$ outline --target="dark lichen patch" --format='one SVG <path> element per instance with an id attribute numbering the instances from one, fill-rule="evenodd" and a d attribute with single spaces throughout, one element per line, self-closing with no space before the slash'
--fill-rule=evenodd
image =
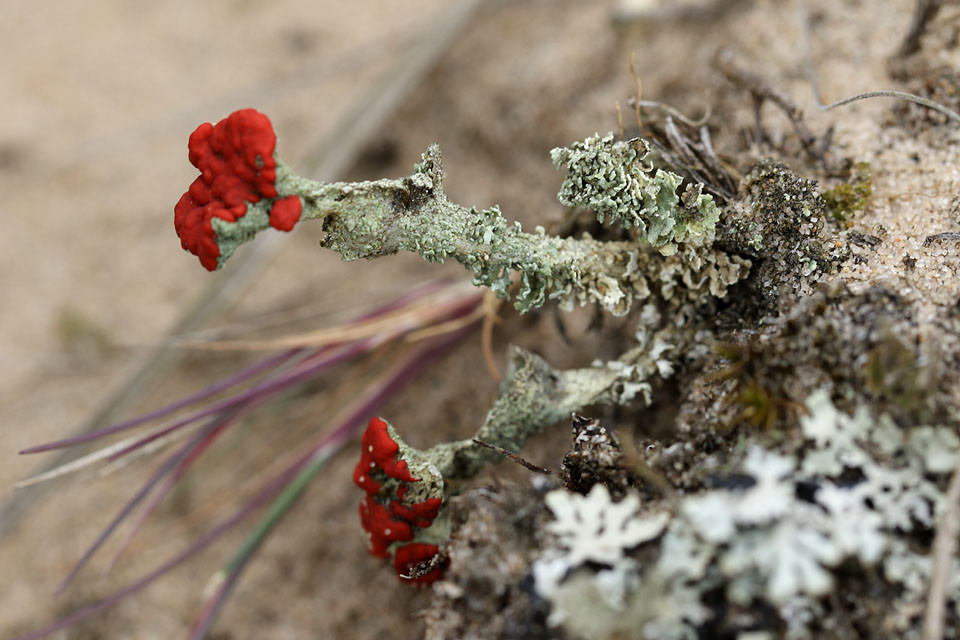
<path id="1" fill-rule="evenodd" d="M 636 485 L 638 479 L 625 469 L 625 456 L 618 440 L 598 420 L 575 414 L 572 419 L 572 449 L 563 457 L 562 470 L 568 490 L 586 495 L 596 483 L 602 483 L 616 500 L 621 498 L 630 486 Z"/>
<path id="2" fill-rule="evenodd" d="M 557 485 L 538 475 L 529 486 L 511 485 L 498 490 L 487 488 L 475 489 L 451 500 L 452 539 L 448 547 L 450 565 L 444 581 L 435 589 L 433 598 L 425 613 L 427 640 L 451 640 L 463 638 L 486 639 L 535 639 L 562 638 L 562 633 L 545 624 L 550 605 L 533 591 L 529 577 L 531 565 L 543 543 L 543 523 L 550 517 L 543 501 L 543 492 Z"/>
<path id="3" fill-rule="evenodd" d="M 794 298 L 809 292 L 811 283 L 830 272 L 845 257 L 827 242 L 823 229 L 828 209 L 815 181 L 804 179 L 786 167 L 767 159 L 753 168 L 740 185 L 740 202 L 731 208 L 718 226 L 717 245 L 727 251 L 751 259 L 755 263 L 745 284 L 748 290 L 737 297 L 749 299 L 749 290 L 754 293 L 753 315 L 776 313 L 781 297 Z"/>
<path id="4" fill-rule="evenodd" d="M 841 223 L 847 223 L 861 213 L 867 205 L 872 195 L 872 175 L 869 163 L 859 161 L 850 170 L 849 177 L 843 182 L 823 193 L 823 198 L 827 208 L 834 220 Z"/>
<path id="5" fill-rule="evenodd" d="M 395 213 L 399 215 L 411 215 L 416 213 L 420 208 L 434 197 L 434 190 L 424 186 L 409 178 L 402 180 L 402 185 L 393 191 L 391 204 Z"/>
<path id="6" fill-rule="evenodd" d="M 864 402 L 894 417 L 901 426 L 917 425 L 948 414 L 946 401 L 954 374 L 937 367 L 924 351 L 919 327 L 910 302 L 890 289 L 878 286 L 857 293 L 842 285 L 824 286 L 815 294 L 788 305 L 781 316 L 760 331 L 738 331 L 716 351 L 702 383 L 719 395 L 710 405 L 700 396 L 691 397 L 689 406 L 680 411 L 685 421 L 705 420 L 733 428 L 742 426 L 774 433 L 784 426 L 796 423 L 798 407 L 811 392 L 826 385 L 832 389 L 832 395 L 848 408 Z M 933 339 L 937 343 L 942 336 L 941 357 L 946 357 L 954 342 L 946 338 L 953 329 L 946 325 Z"/>

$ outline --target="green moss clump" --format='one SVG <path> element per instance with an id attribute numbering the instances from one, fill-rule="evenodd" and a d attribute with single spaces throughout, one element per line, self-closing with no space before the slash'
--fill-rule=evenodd
<path id="1" fill-rule="evenodd" d="M 838 185 L 822 194 L 828 210 L 834 219 L 840 222 L 845 223 L 865 208 L 872 195 L 872 173 L 868 162 L 860 162 L 853 166 L 849 180 Z"/>

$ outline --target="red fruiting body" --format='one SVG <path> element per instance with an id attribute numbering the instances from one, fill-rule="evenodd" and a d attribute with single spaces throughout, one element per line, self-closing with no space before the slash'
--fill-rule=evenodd
<path id="1" fill-rule="evenodd" d="M 368 463 L 362 457 L 355 467 L 353 477 L 355 484 L 362 489 L 369 495 L 376 495 L 380 490 L 381 484 L 372 478 L 371 473 L 372 469 L 370 468 Z"/>
<path id="2" fill-rule="evenodd" d="M 366 496 L 360 503 L 359 509 L 362 526 L 370 535 L 370 547 L 369 552 L 376 557 L 387 557 L 389 544 L 394 541 L 405 541 L 413 539 L 414 535 L 410 523 L 405 521 L 391 518 L 386 509 L 371 496 Z"/>
<path id="3" fill-rule="evenodd" d="M 302 208 L 300 197 L 293 195 L 277 200 L 273 205 L 269 215 L 271 225 L 275 228 L 281 231 L 290 231 L 299 219 L 301 214 Z"/>
<path id="4" fill-rule="evenodd" d="M 403 504 L 410 483 L 418 482 L 411 474 L 405 461 L 396 459 L 401 447 L 389 435 L 386 422 L 376 416 L 369 423 L 362 440 L 362 455 L 354 470 L 354 482 L 367 493 L 359 508 L 362 526 L 368 532 L 370 539 L 370 554 L 379 557 L 388 557 L 391 543 L 413 540 L 416 536 L 414 529 L 430 527 L 442 506 L 442 499 L 438 497 L 432 498 L 410 505 Z M 435 545 L 415 543 L 396 548 L 395 564 L 399 575 L 407 575 L 408 569 L 434 556 L 438 550 Z M 401 481 L 395 489 L 395 497 L 382 492 L 383 483 L 375 478 L 374 474 L 383 479 L 392 478 Z M 438 578 L 441 570 L 437 569 L 426 576 L 409 582 L 428 583 Z"/>
<path id="5" fill-rule="evenodd" d="M 370 469 L 378 468 L 389 477 L 406 482 L 416 482 L 417 480 L 412 477 L 405 461 L 396 461 L 396 456 L 399 451 L 399 445 L 390 438 L 387 428 L 387 423 L 378 417 L 374 417 L 370 421 L 362 439 L 363 450 L 357 468 Z"/>
<path id="6" fill-rule="evenodd" d="M 409 522 L 418 527 L 423 528 L 429 527 L 438 514 L 442 501 L 440 498 L 431 498 L 408 507 L 397 501 L 391 501 L 388 506 L 389 513 L 394 516 Z"/>
<path id="7" fill-rule="evenodd" d="M 189 160 L 201 173 L 175 206 L 175 227 L 183 248 L 198 256 L 203 266 L 209 270 L 216 269 L 220 251 L 212 221 L 213 217 L 233 222 L 245 215 L 247 204 L 259 202 L 263 198 L 276 198 L 276 161 L 274 157 L 276 137 L 268 118 L 254 109 L 244 109 L 235 112 L 215 125 L 208 123 L 201 124 L 188 139 Z M 274 203 L 270 215 L 271 226 L 288 232 L 300 217 L 301 205 L 298 196 L 290 196 Z"/>
<path id="8" fill-rule="evenodd" d="M 412 543 L 398 548 L 395 555 L 394 562 L 395 568 L 400 579 L 406 582 L 425 585 L 434 582 L 442 575 L 442 567 L 436 567 L 428 573 L 417 578 L 408 578 L 414 568 L 422 562 L 431 561 L 439 551 L 437 545 L 421 543 Z"/>

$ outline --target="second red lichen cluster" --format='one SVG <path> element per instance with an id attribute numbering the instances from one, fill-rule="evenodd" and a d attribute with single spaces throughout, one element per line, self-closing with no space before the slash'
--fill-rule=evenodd
<path id="1" fill-rule="evenodd" d="M 246 213 L 248 203 L 257 203 L 263 198 L 277 198 L 275 155 L 276 137 L 269 118 L 253 109 L 244 109 L 235 112 L 215 125 L 208 123 L 201 124 L 188 139 L 189 160 L 201 172 L 175 206 L 175 227 L 184 249 L 198 256 L 202 265 L 211 271 L 217 268 L 220 249 L 212 223 L 213 217 L 234 223 Z M 271 226 L 284 231 L 290 231 L 301 215 L 301 203 L 298 195 L 275 200 L 269 214 Z"/>
<path id="2" fill-rule="evenodd" d="M 359 508 L 362 526 L 369 533 L 371 554 L 378 557 L 388 557 L 391 543 L 414 540 L 417 530 L 429 527 L 437 515 L 442 503 L 441 498 L 430 498 L 422 502 L 409 505 L 403 503 L 410 483 L 419 482 L 411 474 L 406 461 L 397 459 L 400 447 L 389 435 L 386 422 L 376 416 L 369 423 L 362 440 L 362 455 L 354 470 L 354 482 L 367 493 Z M 409 578 L 413 569 L 422 562 L 430 561 L 439 551 L 437 545 L 422 543 L 412 543 L 396 547 L 394 554 L 394 563 L 398 576 L 404 581 L 428 585 L 440 577 L 441 570 L 437 568 L 418 578 Z M 399 481 L 395 490 L 388 491 L 383 488 L 387 477 Z"/>

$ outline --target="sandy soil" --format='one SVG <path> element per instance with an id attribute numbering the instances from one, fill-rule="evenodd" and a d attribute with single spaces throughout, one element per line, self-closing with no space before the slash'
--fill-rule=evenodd
<path id="1" fill-rule="evenodd" d="M 140 6 L 114 0 L 52 1 L 41 4 L 5 3 L 0 10 L 0 35 L 12 55 L 0 57 L 0 182 L 6 230 L 0 237 L 0 275 L 5 310 L 0 319 L 0 486 L 9 486 L 37 464 L 15 455 L 24 446 L 72 432 L 129 374 L 147 346 L 157 343 L 180 312 L 204 287 L 206 273 L 178 247 L 169 210 L 195 174 L 185 157 L 186 136 L 199 123 L 251 105 L 271 115 L 283 157 L 295 168 L 445 5 L 438 0 L 339 2 L 174 2 Z M 801 57 L 803 36 L 795 12 L 772 0 L 749 1 L 712 23 L 672 22 L 611 28 L 612 2 L 526 0 L 487 3 L 421 86 L 377 136 L 378 141 L 351 172 L 356 178 L 405 174 L 429 142 L 441 143 L 450 199 L 483 207 L 498 202 L 506 215 L 527 225 L 557 222 L 565 212 L 553 197 L 561 178 L 548 162 L 548 149 L 599 131 L 617 130 L 616 107 L 635 91 L 626 63 L 634 50 L 645 95 L 693 114 L 710 105 L 716 147 L 747 154 L 754 120 L 749 96 L 727 84 L 709 63 L 719 46 L 732 46 L 751 69 L 770 79 L 807 109 L 809 125 L 818 135 L 833 125 L 836 154 L 872 163 L 875 195 L 855 229 L 890 238 L 843 274 L 863 281 L 904 276 L 904 256 L 917 259 L 908 281 L 931 301 L 956 300 L 960 292 L 951 243 L 923 247 L 927 234 L 958 230 L 951 200 L 960 192 L 955 128 L 939 127 L 923 133 L 886 126 L 893 117 L 889 101 L 875 101 L 820 115 L 812 109 Z M 107 578 L 97 575 L 107 563 L 95 563 L 60 600 L 48 595 L 152 463 L 99 480 L 62 483 L 0 543 L 0 637 L 31 630 L 133 578 L 183 546 L 246 478 L 278 455 L 278 449 L 314 432 L 344 398 L 342 390 L 264 409 L 196 470 L 135 544 L 131 556 Z M 353 455 L 339 456 L 251 567 L 217 627 L 217 638 L 412 638 L 422 631 L 418 612 L 430 594 L 398 585 L 387 568 L 367 555 L 354 514 L 359 492 L 349 482 Z M 234 306 L 213 323 L 250 322 L 270 310 L 323 303 L 316 323 L 334 322 L 382 293 L 455 268 L 427 266 L 408 256 L 350 266 L 316 249 L 317 231 L 296 234 Z M 887 60 L 902 36 L 913 3 L 895 0 L 874 11 L 868 2 L 811 1 L 813 59 L 826 100 L 878 88 L 900 88 L 888 75 Z M 470 340 L 383 411 L 417 445 L 469 434 L 480 421 L 496 386 L 484 373 L 477 340 Z M 62 637 L 176 638 L 194 617 L 204 584 L 239 539 L 235 536 L 155 586 Z M 596 336 L 576 335 L 573 346 L 558 340 L 550 313 L 509 319 L 497 338 L 537 349 L 558 366 L 584 365 L 605 348 Z M 243 357 L 194 355 L 140 401 L 148 408 L 236 368 Z M 531 458 L 553 465 L 562 446 L 544 439 L 531 446 Z M 791 134 L 787 121 L 767 106 L 764 122 L 775 139 Z M 939 47 L 931 55 L 956 68 L 956 48 Z"/>

